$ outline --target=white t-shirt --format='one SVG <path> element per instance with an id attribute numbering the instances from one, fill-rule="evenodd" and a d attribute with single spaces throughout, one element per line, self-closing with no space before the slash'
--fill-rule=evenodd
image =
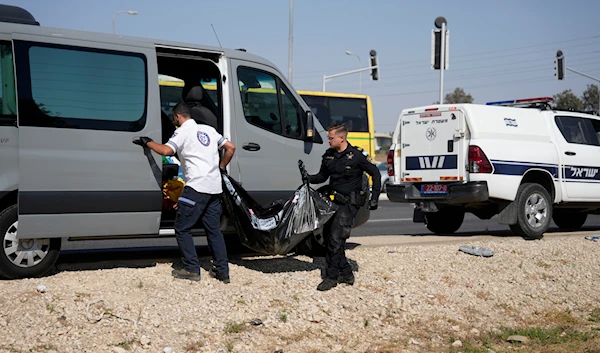
<path id="1" fill-rule="evenodd" d="M 220 134 L 211 126 L 196 123 L 193 119 L 189 119 L 180 126 L 166 144 L 179 154 L 181 161 L 181 167 L 186 180 L 186 184 L 198 192 L 210 194 L 217 194 L 222 193 L 222 182 L 221 173 L 219 167 L 219 156 L 218 149 L 222 147 L 228 140 Z"/>

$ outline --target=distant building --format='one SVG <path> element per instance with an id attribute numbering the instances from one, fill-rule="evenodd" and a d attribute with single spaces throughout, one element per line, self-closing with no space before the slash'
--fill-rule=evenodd
<path id="1" fill-rule="evenodd" d="M 387 133 L 377 133 L 377 132 L 373 135 L 375 135 L 375 150 L 376 152 L 380 152 L 387 153 L 388 150 L 392 143 L 392 138 L 391 134 Z M 383 147 L 384 151 L 380 151 Z"/>

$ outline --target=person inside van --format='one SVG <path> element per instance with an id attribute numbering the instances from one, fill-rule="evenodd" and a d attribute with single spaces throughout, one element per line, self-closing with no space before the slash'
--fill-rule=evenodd
<path id="1" fill-rule="evenodd" d="M 222 182 L 221 172 L 230 162 L 234 154 L 236 146 L 210 126 L 196 123 L 191 117 L 190 108 L 186 103 L 180 102 L 174 108 L 172 114 L 173 123 L 178 127 L 166 144 L 159 144 L 146 137 L 139 138 L 143 144 L 157 153 L 164 156 L 179 154 L 183 172 L 186 182 L 184 189 L 178 200 L 175 227 L 176 237 L 182 258 L 184 268 L 172 271 L 172 275 L 176 278 L 200 281 L 200 267 L 191 231 L 196 222 L 201 218 L 206 233 L 209 247 L 213 254 L 213 267 L 209 272 L 210 276 L 225 283 L 230 283 L 228 260 L 224 238 L 220 230 Z M 223 158 L 219 162 L 219 148 L 224 150 Z"/>

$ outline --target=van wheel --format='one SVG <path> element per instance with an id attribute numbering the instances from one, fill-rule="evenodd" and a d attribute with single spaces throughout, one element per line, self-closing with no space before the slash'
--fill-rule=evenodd
<path id="1" fill-rule="evenodd" d="M 534 183 L 524 183 L 519 188 L 517 192 L 516 204 L 517 208 L 517 223 L 510 226 L 511 230 L 517 234 L 528 240 L 541 239 L 544 233 L 548 230 L 552 217 L 552 206 L 549 194 L 545 188 L 538 184 Z"/>
<path id="2" fill-rule="evenodd" d="M 43 275 L 50 270 L 55 263 L 59 255 L 61 242 L 60 238 L 51 239 L 47 238 L 43 239 L 16 239 L 18 224 L 18 210 L 17 205 L 12 205 L 0 213 L 0 234 L 2 237 L 2 250 L 0 250 L 0 276 L 5 278 L 12 279 L 32 277 L 38 277 Z"/>
<path id="3" fill-rule="evenodd" d="M 304 255 L 310 257 L 324 257 L 326 252 L 326 248 L 322 245 L 315 239 L 312 234 L 296 245 L 294 252 L 298 255 Z"/>
<path id="4" fill-rule="evenodd" d="M 552 219 L 558 227 L 562 229 L 566 229 L 575 230 L 581 228 L 585 224 L 587 217 L 587 213 L 571 212 L 562 212 L 557 211 L 553 215 Z"/>
<path id="5" fill-rule="evenodd" d="M 436 212 L 424 213 L 425 222 L 428 229 L 435 234 L 453 234 L 460 228 L 464 220 L 465 210 L 461 207 L 449 207 L 440 209 Z"/>

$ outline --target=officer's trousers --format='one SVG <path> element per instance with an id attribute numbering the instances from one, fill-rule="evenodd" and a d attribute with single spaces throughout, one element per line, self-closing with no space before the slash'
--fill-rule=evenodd
<path id="1" fill-rule="evenodd" d="M 355 205 L 346 204 L 340 205 L 334 216 L 329 221 L 326 225 L 324 233 L 326 244 L 326 256 L 325 256 L 327 267 L 325 277 L 330 279 L 337 280 L 339 276 L 348 276 L 352 274 L 352 269 L 345 255 L 345 249 L 346 241 L 350 236 L 352 225 L 358 209 Z"/>

